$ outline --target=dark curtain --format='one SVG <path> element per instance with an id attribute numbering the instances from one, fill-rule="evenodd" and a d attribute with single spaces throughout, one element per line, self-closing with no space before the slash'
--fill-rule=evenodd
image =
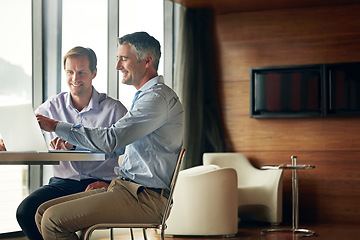
<path id="1" fill-rule="evenodd" d="M 211 10 L 205 9 L 189 9 L 183 8 L 180 17 L 179 43 L 176 55 L 175 66 L 175 82 L 177 83 L 181 98 L 185 111 L 184 145 L 187 151 L 186 152 L 183 168 L 188 168 L 202 164 L 202 156 L 204 152 L 221 152 L 225 151 L 225 146 L 220 112 L 217 93 L 217 87 L 216 58 L 215 54 L 213 14 Z"/>

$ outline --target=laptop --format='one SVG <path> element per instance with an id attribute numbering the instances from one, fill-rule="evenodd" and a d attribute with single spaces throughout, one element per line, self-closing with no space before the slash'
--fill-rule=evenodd
<path id="1" fill-rule="evenodd" d="M 42 133 L 42 131 L 38 123 L 31 104 L 19 104 L 17 105 L 0 106 L 0 136 L 3 140 L 6 148 L 8 152 L 61 152 L 63 153 L 67 151 L 59 150 L 55 150 L 49 149 L 48 145 Z M 73 153 L 80 152 L 91 152 L 89 151 L 68 151 Z"/>

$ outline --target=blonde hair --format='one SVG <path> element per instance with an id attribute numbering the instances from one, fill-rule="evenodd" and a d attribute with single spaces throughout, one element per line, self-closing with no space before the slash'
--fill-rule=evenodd
<path id="1" fill-rule="evenodd" d="M 67 58 L 72 57 L 74 57 L 87 56 L 89 61 L 89 68 L 92 74 L 96 70 L 97 66 L 97 58 L 95 53 L 92 49 L 88 48 L 81 47 L 80 45 L 69 50 L 64 57 L 63 60 L 64 70 Z"/>

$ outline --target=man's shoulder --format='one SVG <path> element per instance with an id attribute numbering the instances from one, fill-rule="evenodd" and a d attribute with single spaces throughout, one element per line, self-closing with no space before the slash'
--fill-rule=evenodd
<path id="1" fill-rule="evenodd" d="M 125 107 L 120 101 L 113 98 L 104 93 L 99 93 L 99 104 L 102 105 L 108 105 L 113 106 L 121 110 L 125 110 L 126 112 L 126 108 Z"/>
<path id="2" fill-rule="evenodd" d="M 165 84 L 161 83 L 159 83 L 154 85 L 150 88 L 150 92 L 151 91 L 157 95 L 160 96 L 164 97 L 166 99 L 176 97 L 177 99 L 177 95 L 175 91 L 171 88 Z"/>
<path id="3" fill-rule="evenodd" d="M 67 98 L 69 93 L 67 92 L 60 92 L 59 94 L 48 97 L 48 99 L 43 103 L 48 102 L 61 101 L 59 100 L 63 101 L 67 99 L 65 98 Z"/>
<path id="4" fill-rule="evenodd" d="M 40 106 L 47 106 L 54 105 L 58 106 L 61 105 L 65 105 L 67 101 L 68 95 L 70 93 L 66 92 L 62 92 L 58 94 L 50 97 Z"/>
<path id="5" fill-rule="evenodd" d="M 58 94 L 50 97 L 35 110 L 35 113 L 38 113 L 43 115 L 48 116 L 52 113 L 55 112 L 63 111 L 66 107 L 67 103 L 67 96 L 65 96 L 69 93 L 63 92 L 62 92 Z"/>
<path id="6" fill-rule="evenodd" d="M 113 98 L 109 96 L 105 93 L 99 93 L 99 99 L 98 97 L 99 103 L 114 104 L 119 104 L 123 105 L 122 104 L 120 101 Z"/>

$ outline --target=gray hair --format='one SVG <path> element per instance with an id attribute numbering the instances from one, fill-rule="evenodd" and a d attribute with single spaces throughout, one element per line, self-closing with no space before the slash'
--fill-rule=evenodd
<path id="1" fill-rule="evenodd" d="M 156 71 L 157 69 L 158 71 L 158 67 L 161 55 L 160 45 L 159 41 L 145 32 L 136 32 L 134 33 L 125 35 L 117 40 L 119 45 L 125 44 L 129 44 L 131 47 L 132 52 L 135 54 L 139 62 L 149 55 L 153 56 L 153 65 Z"/>

